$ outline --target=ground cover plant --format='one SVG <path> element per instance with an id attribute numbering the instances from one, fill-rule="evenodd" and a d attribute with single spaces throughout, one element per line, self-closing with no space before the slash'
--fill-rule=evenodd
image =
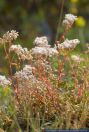
<path id="1" fill-rule="evenodd" d="M 4 52 L 3 53 L 6 62 L 7 62 L 6 66 L 8 67 L 8 73 L 5 75 L 0 75 L 0 125 L 1 131 L 12 132 L 16 132 L 16 131 L 20 132 L 24 131 L 31 132 L 39 132 L 46 128 L 51 129 L 74 129 L 89 128 L 89 69 L 88 46 L 85 54 L 85 58 L 78 55 L 72 54 L 71 53 L 77 46 L 81 42 L 77 39 L 70 40 L 65 37 L 67 33 L 72 27 L 77 18 L 78 17 L 71 14 L 66 14 L 63 23 L 64 32 L 59 39 L 55 41 L 54 47 L 51 47 L 48 43 L 47 37 L 43 36 L 44 37 L 36 37 L 33 43 L 34 47 L 30 50 L 24 48 L 19 44 L 14 44 L 14 40 L 16 40 L 19 35 L 18 32 L 14 31 L 14 30 L 6 32 L 0 39 L 0 46 Z"/>

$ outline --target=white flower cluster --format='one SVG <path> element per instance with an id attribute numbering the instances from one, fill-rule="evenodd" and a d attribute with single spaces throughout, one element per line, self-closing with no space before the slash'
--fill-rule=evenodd
<path id="1" fill-rule="evenodd" d="M 48 48 L 48 55 L 49 57 L 53 56 L 58 55 L 58 51 L 54 48 Z"/>
<path id="2" fill-rule="evenodd" d="M 8 79 L 7 80 L 5 76 L 0 75 L 0 85 L 3 87 L 7 87 L 5 86 L 11 85 L 11 83 Z"/>
<path id="3" fill-rule="evenodd" d="M 78 63 L 82 62 L 83 61 L 85 60 L 78 55 L 72 55 L 71 58 L 72 60 Z"/>
<path id="4" fill-rule="evenodd" d="M 16 72 L 14 76 L 19 80 L 28 80 L 34 77 L 33 72 L 34 67 L 31 67 L 31 65 L 25 65 L 25 68 L 24 66 L 23 70 Z"/>
<path id="5" fill-rule="evenodd" d="M 14 77 L 18 79 L 19 83 L 18 82 L 19 88 L 29 87 L 29 85 L 31 89 L 32 87 L 32 89 L 36 87 L 38 88 L 36 89 L 40 89 L 42 92 L 44 87 L 44 90 L 46 85 L 41 81 L 37 79 L 37 76 L 36 78 L 33 72 L 35 69 L 35 67 L 33 67 L 30 65 L 25 65 L 25 66 L 22 70 L 15 73 Z"/>
<path id="6" fill-rule="evenodd" d="M 9 31 L 4 34 L 3 37 L 3 41 L 7 43 L 8 42 L 12 42 L 10 41 L 16 40 L 19 35 L 18 32 L 17 32 L 14 30 L 13 29 L 10 33 Z"/>
<path id="7" fill-rule="evenodd" d="M 63 43 L 59 44 L 58 43 L 58 48 L 61 49 L 73 49 L 81 42 L 77 39 L 70 40 L 66 39 Z"/>
<path id="8" fill-rule="evenodd" d="M 48 45 L 48 41 L 46 36 L 42 36 L 44 37 L 36 37 L 36 38 L 33 43 L 34 43 L 35 46 L 40 47 L 50 47 L 50 45 Z"/>
<path id="9" fill-rule="evenodd" d="M 48 45 L 47 37 L 37 37 L 34 42 L 34 45 L 35 43 L 36 47 L 32 48 L 31 53 L 32 51 L 32 55 L 38 56 L 41 55 L 45 55 L 46 57 L 50 57 L 58 54 L 58 51 L 54 48 L 50 48 L 50 45 Z"/>
<path id="10" fill-rule="evenodd" d="M 78 20 L 77 19 L 77 16 L 75 16 L 71 14 L 66 14 L 65 17 L 64 21 L 63 19 L 63 24 L 67 29 L 71 27 L 73 25 L 74 21 Z"/>
<path id="11" fill-rule="evenodd" d="M 11 45 L 10 50 L 10 51 L 14 51 L 18 56 L 20 59 L 25 60 L 26 58 L 28 61 L 31 57 L 29 52 L 27 48 L 22 48 L 22 46 L 20 45 Z"/>
<path id="12" fill-rule="evenodd" d="M 47 54 L 47 49 L 43 47 L 34 47 L 36 48 L 32 48 L 32 54 L 36 56 L 39 54 L 40 55 L 46 55 L 47 57 L 48 52 Z"/>

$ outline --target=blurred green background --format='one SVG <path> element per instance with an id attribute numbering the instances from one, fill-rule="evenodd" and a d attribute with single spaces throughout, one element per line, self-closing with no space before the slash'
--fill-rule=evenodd
<path id="1" fill-rule="evenodd" d="M 89 0 L 0 0 L 0 36 L 7 31 L 13 29 L 18 31 L 20 35 L 19 40 L 18 38 L 17 43 L 19 43 L 25 47 L 31 48 L 32 47 L 32 43 L 36 36 L 47 36 L 50 44 L 52 44 L 54 43 L 56 38 L 59 38 L 63 30 L 62 26 L 61 25 L 63 17 L 64 19 L 64 14 L 71 13 L 78 16 L 78 19 L 74 26 L 74 28 L 70 30 L 70 31 L 66 37 L 67 37 L 70 39 L 79 38 L 81 42 L 80 47 L 79 45 L 78 50 L 83 50 L 86 48 L 86 44 L 89 43 Z M 4 65 L 4 63 L 1 58 L 0 63 L 0 67 L 2 66 L 2 62 Z M 2 51 L 1 49 L 0 51 L 0 55 L 3 56 Z"/>
<path id="2" fill-rule="evenodd" d="M 71 38 L 79 37 L 83 35 L 85 37 L 81 38 L 82 42 L 86 40 L 87 41 L 89 41 L 88 33 L 88 29 L 89 9 L 89 0 L 0 0 L 0 33 L 2 34 L 9 30 L 15 29 L 16 30 L 20 33 L 20 38 L 26 46 L 31 47 L 31 43 L 34 39 L 36 36 L 40 36 L 44 35 L 48 36 L 49 40 L 53 40 L 51 41 L 52 43 L 54 39 L 55 41 L 55 37 L 58 29 L 60 30 L 59 34 L 60 36 L 61 28 L 61 22 L 58 28 L 58 25 L 61 14 L 61 20 L 64 16 L 64 14 L 71 13 L 75 14 L 75 15 L 79 16 L 79 20 L 75 26 L 75 27 L 72 32 L 72 30 L 71 30 L 69 35 L 70 37 Z M 63 5 L 63 9 L 62 7 Z"/>

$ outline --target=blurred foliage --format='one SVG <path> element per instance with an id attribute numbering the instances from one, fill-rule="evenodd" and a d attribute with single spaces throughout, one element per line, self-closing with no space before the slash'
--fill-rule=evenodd
<path id="1" fill-rule="evenodd" d="M 86 23 L 85 19 L 81 16 L 79 16 L 76 22 L 76 25 L 80 27 L 85 27 Z"/>
<path id="2" fill-rule="evenodd" d="M 27 43 L 32 42 L 33 39 L 38 35 L 45 35 L 49 37 L 49 41 L 50 39 L 54 40 L 56 35 L 57 28 L 61 10 L 62 2 L 63 0 L 44 0 L 46 1 L 42 0 L 17 0 L 13 1 L 9 0 L 0 0 L 0 27 L 1 33 L 11 29 L 15 29 L 21 33 L 22 34 L 21 39 L 23 39 L 23 43 L 25 43 L 27 40 Z M 85 17 L 79 21 L 84 24 L 84 19 L 88 19 L 89 11 L 89 1 L 87 0 L 64 0 L 63 12 L 64 13 L 73 13 L 79 16 Z M 63 18 L 63 13 L 62 15 Z"/>

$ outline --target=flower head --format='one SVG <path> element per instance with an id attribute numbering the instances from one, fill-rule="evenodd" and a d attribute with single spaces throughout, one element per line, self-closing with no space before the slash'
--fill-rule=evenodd
<path id="1" fill-rule="evenodd" d="M 50 47 L 50 45 L 48 45 L 48 42 L 47 37 L 43 36 L 44 37 L 36 37 L 36 38 L 33 43 L 34 43 L 35 46 L 40 47 Z"/>
<path id="2" fill-rule="evenodd" d="M 66 14 L 65 17 L 64 21 L 63 19 L 63 24 L 67 29 L 71 28 L 72 24 L 73 26 L 74 21 L 78 20 L 77 19 L 77 16 L 75 16 L 71 14 Z"/>
<path id="3" fill-rule="evenodd" d="M 22 48 L 22 46 L 20 45 L 11 45 L 10 50 L 10 51 L 14 51 L 18 56 L 19 58 L 23 60 L 27 59 L 27 60 L 31 59 L 31 57 L 30 53 L 27 48 Z"/>
<path id="4" fill-rule="evenodd" d="M 34 47 L 33 49 L 32 47 L 31 53 L 32 51 L 32 55 L 36 56 L 40 55 L 44 55 L 47 56 L 48 54 L 48 52 L 46 48 L 44 47 Z"/>
<path id="5" fill-rule="evenodd" d="M 58 43 L 58 48 L 61 49 L 73 49 L 81 42 L 77 39 L 70 40 L 66 39 L 63 43 L 59 44 Z"/>
<path id="6" fill-rule="evenodd" d="M 9 32 L 9 31 L 4 34 L 3 37 L 4 42 L 8 43 L 6 42 L 12 42 L 10 41 L 16 40 L 19 35 L 18 32 L 14 31 L 16 30 L 11 30 L 11 32 Z"/>
<path id="7" fill-rule="evenodd" d="M 58 51 L 54 48 L 48 48 L 48 53 L 49 57 L 51 57 L 57 55 L 58 55 Z"/>
<path id="8" fill-rule="evenodd" d="M 40 47 L 36 47 L 31 49 L 33 50 L 31 52 L 33 53 L 31 54 L 37 57 L 40 55 L 40 56 L 44 56 L 43 55 L 47 57 L 50 57 L 58 54 L 58 51 L 54 48 Z"/>
<path id="9" fill-rule="evenodd" d="M 21 80 L 28 80 L 32 78 L 33 76 L 33 72 L 32 72 L 34 68 L 35 67 L 31 67 L 31 65 L 25 65 L 25 67 L 23 68 L 24 69 L 15 73 L 15 77 Z"/>
<path id="10" fill-rule="evenodd" d="M 58 51 L 54 48 L 50 48 L 52 47 L 48 44 L 47 37 L 43 36 L 44 37 L 37 37 L 34 42 L 35 46 L 36 47 L 32 48 L 31 52 L 33 56 L 34 55 L 36 57 L 42 56 L 49 57 L 53 56 L 58 54 Z"/>

